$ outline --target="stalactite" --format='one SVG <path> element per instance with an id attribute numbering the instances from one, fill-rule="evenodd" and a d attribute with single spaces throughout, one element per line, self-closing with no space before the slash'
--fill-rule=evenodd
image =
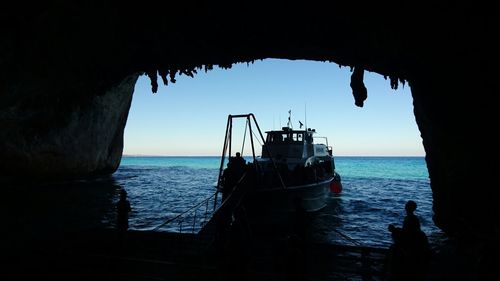
<path id="1" fill-rule="evenodd" d="M 150 79 L 152 90 L 153 93 L 157 93 L 158 88 L 157 77 L 157 71 L 155 70 L 149 70 L 145 72 L 147 73 L 147 75 Z"/>
<path id="2" fill-rule="evenodd" d="M 169 74 L 171 83 L 175 83 L 176 81 L 175 77 L 177 70 L 173 69 L 170 69 Z"/>
<path id="3" fill-rule="evenodd" d="M 220 63 L 219 66 L 220 68 L 225 69 L 231 69 L 232 67 L 232 63 Z"/>
<path id="4" fill-rule="evenodd" d="M 192 78 L 194 77 L 192 70 L 184 69 L 179 71 L 179 72 L 181 76 L 183 74 Z"/>
<path id="5" fill-rule="evenodd" d="M 364 73 L 364 69 L 360 67 L 355 67 L 353 72 L 351 76 L 351 80 L 350 84 L 355 101 L 355 105 L 359 107 L 363 107 L 364 101 L 366 100 L 367 96 L 367 90 L 364 84 L 363 79 Z M 352 65 L 350 69 L 353 69 Z"/>
<path id="6" fill-rule="evenodd" d="M 167 78 L 168 72 L 168 70 L 163 69 L 159 69 L 158 72 L 165 86 L 169 85 L 168 84 L 168 80 Z"/>
<path id="7" fill-rule="evenodd" d="M 390 77 L 390 81 L 391 89 L 397 90 L 398 88 L 398 78 L 394 76 L 390 76 L 389 79 Z"/>

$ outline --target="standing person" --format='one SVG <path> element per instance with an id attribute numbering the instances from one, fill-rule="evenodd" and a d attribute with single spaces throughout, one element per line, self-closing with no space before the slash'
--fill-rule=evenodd
<path id="1" fill-rule="evenodd" d="M 230 157 L 226 168 L 223 173 L 223 180 L 222 201 L 224 202 L 229 196 L 241 178 L 244 174 L 246 170 L 246 160 L 241 156 L 240 152 L 236 152 L 236 157 Z"/>
<path id="2" fill-rule="evenodd" d="M 131 208 L 130 203 L 127 198 L 127 193 L 123 188 L 120 192 L 120 198 L 117 204 L 117 229 L 122 232 L 124 232 L 128 230 L 129 222 L 128 224 L 129 212 L 131 212 Z"/>
<path id="3" fill-rule="evenodd" d="M 234 162 L 238 168 L 243 168 L 246 164 L 246 160 L 242 157 L 241 156 L 240 152 L 236 152 L 236 157 L 234 158 Z"/>

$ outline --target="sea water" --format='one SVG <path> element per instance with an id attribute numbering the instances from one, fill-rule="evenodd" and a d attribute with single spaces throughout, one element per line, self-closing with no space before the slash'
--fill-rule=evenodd
<path id="1" fill-rule="evenodd" d="M 213 209 L 213 202 L 203 203 L 206 198 L 214 195 L 216 182 L 221 164 L 221 157 L 123 157 L 119 168 L 112 176 L 91 180 L 52 183 L 41 186 L 9 187 L 4 188 L 2 220 L 6 230 L 14 236 L 21 235 L 52 235 L 74 230 L 115 227 L 116 207 L 120 190 L 126 189 L 132 208 L 129 219 L 130 229 L 139 230 L 176 231 L 187 231 L 191 225 L 191 221 L 199 222 L 208 210 Z M 354 243 L 369 246 L 388 246 L 393 241 L 387 228 L 390 223 L 400 226 L 405 215 L 404 206 L 407 200 L 414 200 L 418 206 L 415 214 L 420 218 L 422 229 L 428 236 L 431 243 L 438 242 L 445 237 L 432 221 L 432 194 L 424 157 L 335 157 L 336 171 L 341 175 L 343 189 L 340 194 L 330 194 L 327 207 L 315 216 L 309 231 L 312 238 L 321 242 L 341 243 L 345 244 Z M 163 224 L 201 202 L 201 206 L 195 215 L 197 219 L 180 223 L 176 221 L 166 225 Z"/>
<path id="2" fill-rule="evenodd" d="M 336 171 L 341 175 L 343 189 L 340 194 L 330 194 L 327 207 L 314 217 L 311 233 L 314 239 L 326 242 L 345 243 L 356 243 L 372 246 L 388 246 L 392 241 L 387 228 L 390 223 L 400 226 L 405 215 L 404 206 L 407 200 L 414 200 L 418 206 L 416 213 L 420 220 L 422 229 L 429 237 L 431 242 L 442 237 L 442 232 L 432 223 L 432 196 L 426 163 L 424 157 L 335 157 Z M 220 157 L 124 157 L 118 170 L 114 175 L 117 184 L 128 191 L 129 197 L 134 210 L 130 217 L 130 228 L 144 230 L 154 228 L 169 219 L 183 212 L 215 193 L 214 184 L 217 180 L 221 161 Z M 173 232 L 178 225 L 173 225 L 168 230 Z"/>

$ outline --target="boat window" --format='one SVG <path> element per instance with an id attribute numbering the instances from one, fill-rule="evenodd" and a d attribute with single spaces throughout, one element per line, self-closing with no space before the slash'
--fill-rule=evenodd
<path id="1" fill-rule="evenodd" d="M 267 137 L 267 142 L 270 143 L 279 143 L 283 142 L 283 135 L 280 133 L 274 133 L 272 134 L 268 134 Z"/>
<path id="2" fill-rule="evenodd" d="M 285 133 L 283 134 L 285 142 L 290 142 L 292 140 L 291 135 L 292 134 Z"/>
<path id="3" fill-rule="evenodd" d="M 301 133 L 298 133 L 294 134 L 294 141 L 298 142 L 302 142 L 303 140 L 303 134 Z"/>
<path id="4" fill-rule="evenodd" d="M 274 143 L 293 142 L 298 142 L 302 143 L 304 140 L 304 133 L 300 133 L 282 132 L 276 132 L 272 133 L 268 133 L 266 141 L 268 143 Z"/>

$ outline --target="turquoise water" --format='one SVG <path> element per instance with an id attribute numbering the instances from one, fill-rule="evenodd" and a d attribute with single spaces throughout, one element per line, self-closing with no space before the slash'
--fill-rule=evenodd
<path id="1" fill-rule="evenodd" d="M 56 183 L 39 186 L 5 187 L 4 192 L 3 215 L 2 221 L 5 228 L 14 230 L 16 235 L 36 236 L 47 235 L 52 238 L 56 233 L 85 229 L 115 227 L 116 207 L 120 190 L 125 189 L 133 209 L 129 220 L 130 228 L 137 230 L 180 231 L 188 230 L 190 226 L 199 228 L 198 224 L 205 219 L 205 210 L 213 210 L 213 201 L 205 205 L 195 214 L 190 214 L 185 222 L 162 225 L 167 221 L 186 211 L 214 194 L 220 163 L 220 157 L 123 157 L 120 167 L 113 175 L 97 179 Z M 432 221 L 432 195 L 424 157 L 335 157 L 336 169 L 342 179 L 343 189 L 340 194 L 330 194 L 327 207 L 316 216 L 309 231 L 310 235 L 318 241 L 341 243 L 351 243 L 347 237 L 365 245 L 376 246 L 387 246 L 392 242 L 387 228 L 389 224 L 401 225 L 405 214 L 404 205 L 407 200 L 415 200 L 418 205 L 416 213 L 421 221 L 422 229 L 428 235 L 431 242 L 442 241 L 444 237 L 441 231 L 435 227 Z"/>
<path id="2" fill-rule="evenodd" d="M 404 205 L 407 200 L 414 200 L 418 203 L 417 214 L 420 218 L 423 230 L 428 234 L 431 241 L 442 238 L 442 233 L 432 224 L 432 196 L 424 157 L 335 157 L 336 169 L 342 178 L 343 190 L 339 195 L 331 195 L 327 207 L 315 219 L 311 232 L 315 239 L 343 243 L 346 237 L 359 241 L 366 245 L 379 246 L 388 246 L 392 241 L 386 227 L 391 223 L 400 225 L 404 216 Z M 213 194 L 220 164 L 220 157 L 124 157 L 118 170 L 114 175 L 116 184 L 127 190 L 134 210 L 130 217 L 130 226 L 134 229 L 152 229 Z M 166 231 L 176 231 L 178 224 L 161 228 Z"/>
<path id="3" fill-rule="evenodd" d="M 373 178 L 398 179 L 403 180 L 428 180 L 428 173 L 424 157 L 336 157 L 336 166 L 337 170 L 341 171 L 344 177 Z"/>
<path id="4" fill-rule="evenodd" d="M 336 157 L 336 162 L 337 170 L 342 171 L 342 176 L 353 177 L 373 177 L 399 179 L 428 179 L 428 174 L 423 157 Z M 126 156 L 122 158 L 120 166 L 122 168 L 128 166 L 179 167 L 214 169 L 219 168 L 221 160 L 219 156 L 201 157 L 144 157 Z M 251 157 L 245 157 L 246 161 L 251 161 Z"/>
<path id="5" fill-rule="evenodd" d="M 213 156 L 205 157 L 156 157 L 154 156 L 144 157 L 126 156 L 121 159 L 120 168 L 128 166 L 145 166 L 168 167 L 187 167 L 196 169 L 203 168 L 209 169 L 214 168 L 218 168 L 222 158 Z"/>

